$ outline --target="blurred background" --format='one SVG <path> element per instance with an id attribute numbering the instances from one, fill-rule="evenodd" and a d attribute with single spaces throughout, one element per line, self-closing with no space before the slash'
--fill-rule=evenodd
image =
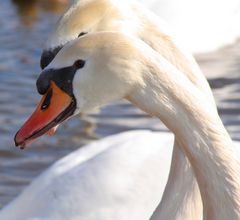
<path id="1" fill-rule="evenodd" d="M 123 101 L 115 103 L 92 115 L 71 119 L 58 129 L 57 134 L 52 137 L 43 137 L 23 152 L 14 147 L 13 139 L 16 132 L 32 112 L 40 98 L 36 91 L 35 82 L 40 72 L 39 61 L 44 43 L 56 22 L 69 4 L 69 0 L 3 0 L 0 6 L 0 137 L 0 208 L 13 199 L 36 176 L 58 159 L 85 144 L 102 137 L 128 130 L 137 129 L 167 130 L 157 119 L 148 116 L 128 103 Z M 240 32 L 239 25 L 240 19 L 240 0 L 224 0 L 217 4 L 216 0 L 212 0 L 213 5 L 209 4 L 207 0 L 197 1 L 181 0 L 157 0 L 153 1 L 141 0 L 148 7 L 153 9 L 158 15 L 166 20 L 175 28 L 177 37 L 193 52 L 201 68 L 208 79 L 213 90 L 221 117 L 227 129 L 234 140 L 240 140 L 240 42 L 237 38 Z"/>

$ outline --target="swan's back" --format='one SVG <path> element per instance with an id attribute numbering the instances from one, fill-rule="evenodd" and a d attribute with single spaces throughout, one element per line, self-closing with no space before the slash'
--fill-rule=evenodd
<path id="1" fill-rule="evenodd" d="M 159 203 L 167 180 L 170 165 L 173 140 L 172 135 L 165 133 L 158 133 L 147 131 L 133 131 L 112 136 L 88 145 L 76 151 L 57 162 L 39 177 L 16 199 L 13 202 L 0 212 L 0 219 L 11 220 L 101 220 L 118 220 L 129 219 L 148 220 Z"/>

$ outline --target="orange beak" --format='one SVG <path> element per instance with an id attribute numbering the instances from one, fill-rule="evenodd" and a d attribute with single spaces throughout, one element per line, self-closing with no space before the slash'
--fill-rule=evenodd
<path id="1" fill-rule="evenodd" d="M 55 83 L 51 81 L 51 85 L 48 91 L 42 98 L 35 111 L 22 127 L 17 133 L 15 137 L 15 142 L 16 146 L 20 146 L 23 150 L 26 145 L 31 143 L 37 138 L 45 134 L 46 133 L 51 134 L 55 131 L 57 126 L 66 119 L 70 117 L 74 112 L 76 108 L 76 103 L 73 97 L 70 96 L 66 93 L 61 90 Z"/>

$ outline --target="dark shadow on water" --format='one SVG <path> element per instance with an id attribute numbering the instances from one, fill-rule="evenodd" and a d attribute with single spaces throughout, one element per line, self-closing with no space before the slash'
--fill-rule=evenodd
<path id="1" fill-rule="evenodd" d="M 236 76 L 238 77 L 221 77 L 210 79 L 208 79 L 209 84 L 212 89 L 219 89 L 233 84 L 237 84 L 240 85 L 240 76 Z"/>

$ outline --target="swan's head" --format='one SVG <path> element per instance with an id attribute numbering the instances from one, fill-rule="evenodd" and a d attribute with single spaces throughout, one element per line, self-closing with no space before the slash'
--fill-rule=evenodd
<path id="1" fill-rule="evenodd" d="M 24 146 L 45 133 L 53 131 L 55 127 L 68 118 L 82 112 L 87 112 L 97 107 L 100 107 L 112 101 L 120 99 L 128 96 L 137 84 L 141 82 L 141 75 L 139 70 L 140 66 L 140 60 L 135 57 L 139 55 L 133 46 L 140 40 L 131 38 L 119 33 L 100 33 L 96 34 L 90 34 L 69 43 L 61 50 L 50 64 L 40 75 L 37 81 L 37 88 L 39 93 L 43 96 L 37 108 L 33 114 L 16 135 L 15 140 L 16 145 Z"/>
<path id="2" fill-rule="evenodd" d="M 67 11 L 61 18 L 46 43 L 44 51 L 42 52 L 40 64 L 42 69 L 43 69 L 49 65 L 56 55 L 63 47 L 66 43 L 85 35 L 91 33 L 102 31 L 117 31 L 121 30 L 122 25 L 126 31 L 127 28 L 129 32 L 133 31 L 134 27 L 136 24 L 132 15 L 132 12 L 128 6 L 131 2 L 124 3 L 125 0 L 120 1 L 116 0 L 77 0 Z"/>

